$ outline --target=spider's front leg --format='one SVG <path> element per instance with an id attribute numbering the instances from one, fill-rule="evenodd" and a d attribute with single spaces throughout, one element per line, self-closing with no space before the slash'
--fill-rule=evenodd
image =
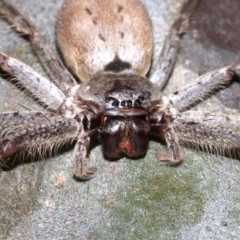
<path id="1" fill-rule="evenodd" d="M 21 151 L 29 154 L 33 156 L 36 152 L 43 156 L 46 151 L 51 153 L 54 149 L 58 150 L 59 147 L 65 143 L 77 140 L 74 153 L 74 175 L 76 179 L 86 180 L 91 178 L 96 171 L 95 167 L 86 168 L 85 164 L 89 146 L 90 140 L 100 136 L 100 130 L 96 129 L 85 131 L 83 121 L 85 114 L 78 114 L 76 118 L 72 117 L 70 118 L 49 112 L 25 112 L 21 113 L 17 112 L 9 112 L 7 113 L 0 113 L 0 160 L 4 161 L 4 159 L 9 157 L 14 154 Z"/>
<path id="2" fill-rule="evenodd" d="M 240 116 L 219 115 L 207 112 L 185 111 L 187 112 L 179 113 L 174 121 L 173 126 L 180 140 L 180 142 L 189 144 L 194 145 L 200 146 L 204 149 L 212 150 L 223 153 L 227 150 L 239 151 L 240 147 Z"/>
<path id="3" fill-rule="evenodd" d="M 53 113 L 45 112 L 27 112 L 23 113 L 13 112 L 7 113 L 0 113 L 0 158 L 4 158 L 8 157 L 19 151 L 29 152 L 27 153 L 33 154 L 37 152 L 41 155 L 45 153 L 47 150 L 51 152 L 55 148 L 57 148 L 63 144 L 67 142 L 72 141 L 76 139 L 80 130 L 81 132 L 81 125 L 74 119 L 66 118 L 57 114 Z"/>

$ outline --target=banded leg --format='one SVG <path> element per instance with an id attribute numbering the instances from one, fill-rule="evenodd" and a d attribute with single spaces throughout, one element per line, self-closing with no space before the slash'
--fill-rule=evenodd
<path id="1" fill-rule="evenodd" d="M 10 156 L 20 150 L 31 152 L 37 152 L 42 153 L 57 148 L 66 142 L 75 140 L 81 127 L 75 119 L 68 119 L 56 114 L 50 113 L 33 112 L 29 113 L 19 113 L 16 112 L 12 113 L 4 113 L 0 114 L 0 118 L 2 121 L 0 127 L 0 157 L 4 158 Z"/>
<path id="2" fill-rule="evenodd" d="M 17 80 L 19 86 L 27 90 L 45 106 L 52 110 L 57 111 L 58 107 L 62 104 L 65 99 L 65 96 L 62 91 L 51 82 L 39 74 L 31 68 L 25 64 L 0 52 L 0 69 L 2 69 L 9 74 L 14 77 L 14 80 Z"/>
<path id="3" fill-rule="evenodd" d="M 2 136 L 3 130 L 4 129 L 6 129 L 14 127 L 21 125 L 33 124 L 34 123 L 47 121 L 51 121 L 58 118 L 62 118 L 62 117 L 54 113 L 50 112 L 2 112 L 4 113 L 0 113 L 0 137 Z"/>
<path id="4" fill-rule="evenodd" d="M 56 85 L 65 95 L 69 96 L 70 89 L 77 84 L 75 80 L 65 67 L 61 63 L 55 55 L 51 48 L 47 45 L 45 41 L 41 35 L 31 23 L 16 9 L 12 5 L 8 3 L 4 0 L 0 1 L 0 16 L 5 18 L 16 30 L 18 32 L 22 35 L 28 37 L 31 45 L 35 51 L 42 64 L 52 80 Z"/>
<path id="5" fill-rule="evenodd" d="M 85 164 L 86 160 L 87 162 L 87 157 L 89 146 L 91 139 L 95 138 L 101 135 L 98 129 L 95 129 L 88 132 L 84 132 L 83 135 L 84 136 L 80 136 L 75 147 L 74 154 L 74 175 L 76 179 L 81 180 L 88 180 L 92 178 L 97 170 L 97 168 L 95 167 L 86 167 Z"/>
<path id="6" fill-rule="evenodd" d="M 181 9 L 179 13 L 179 17 L 175 20 L 170 29 L 169 33 L 164 42 L 162 50 L 157 63 L 157 67 L 154 73 L 150 77 L 150 81 L 157 85 L 162 89 L 163 89 L 168 79 L 176 61 L 181 42 L 183 34 L 185 33 L 187 29 L 192 16 L 198 4 L 199 0 L 186 0 L 183 4 Z"/>
<path id="7" fill-rule="evenodd" d="M 180 111 L 183 111 L 187 109 L 204 99 L 218 89 L 223 88 L 228 84 L 230 84 L 233 79 L 234 76 L 238 71 L 239 73 L 240 65 L 236 65 L 238 66 L 229 66 L 214 70 L 199 77 L 196 81 L 196 82 L 185 86 L 181 88 L 177 91 L 170 95 L 169 99 L 172 104 L 176 108 Z"/>
<path id="8" fill-rule="evenodd" d="M 179 141 L 183 142 L 197 145 L 207 149 L 221 150 L 234 149 L 240 149 L 240 117 L 235 116 L 223 115 L 212 114 L 207 112 L 203 113 L 192 111 L 187 111 L 180 114 L 173 122 L 173 127 L 177 134 L 179 139 Z"/>

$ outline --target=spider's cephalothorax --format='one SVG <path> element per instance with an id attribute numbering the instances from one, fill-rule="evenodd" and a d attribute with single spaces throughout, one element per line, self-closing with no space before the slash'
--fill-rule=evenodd
<path id="1" fill-rule="evenodd" d="M 88 119 L 85 128 L 88 131 L 95 131 L 94 137 L 101 137 L 103 150 L 104 155 L 111 158 L 118 158 L 124 155 L 131 157 L 138 157 L 145 154 L 147 150 L 151 123 L 154 117 L 150 114 L 163 106 L 159 89 L 158 87 L 157 87 L 144 77 L 131 74 L 121 74 L 103 73 L 93 77 L 88 81 L 83 83 L 75 92 L 73 96 L 73 102 L 80 103 L 80 105 L 75 106 L 76 112 L 71 114 L 78 116 L 77 110 L 85 108 L 81 104 L 91 107 L 86 114 L 92 113 Z M 158 107 L 156 106 L 158 102 Z"/>
<path id="2" fill-rule="evenodd" d="M 46 79 L 21 62 L 0 52 L 0 68 L 16 78 L 19 85 L 27 90 L 45 106 L 52 111 L 46 112 L 8 112 L 0 114 L 0 158 L 7 157 L 20 150 L 26 151 L 51 149 L 67 142 L 76 140 L 74 155 L 74 174 L 76 178 L 89 179 L 94 175 L 96 167 L 85 167 L 90 140 L 94 138 L 101 138 L 103 153 L 107 158 L 119 158 L 124 155 L 135 158 L 143 155 L 147 152 L 149 134 L 164 137 L 169 150 L 168 154 L 157 154 L 157 159 L 173 164 L 181 163 L 182 157 L 179 143 L 189 143 L 212 149 L 235 149 L 240 147 L 240 117 L 219 115 L 205 112 L 197 112 L 187 110 L 192 106 L 207 97 L 217 89 L 230 83 L 235 75 L 240 75 L 240 66 L 236 64 L 218 69 L 199 77 L 196 83 L 184 87 L 166 97 L 161 95 L 161 91 L 166 84 L 175 62 L 182 37 L 197 6 L 198 0 L 185 0 L 178 17 L 172 25 L 167 36 L 154 73 L 150 76 L 149 80 L 145 77 L 149 70 L 152 52 L 152 25 L 147 12 L 142 3 L 137 0 L 97 0 L 93 1 L 83 0 L 65 0 L 57 19 L 57 41 L 64 60 L 71 71 L 82 83 L 78 83 L 60 62 L 34 26 L 10 4 L 3 0 L 0 4 L 0 14 L 23 35 L 28 38 L 52 81 Z"/>

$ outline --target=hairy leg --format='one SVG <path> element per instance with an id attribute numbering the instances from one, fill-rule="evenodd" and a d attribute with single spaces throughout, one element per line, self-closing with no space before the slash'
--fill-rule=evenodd
<path id="1" fill-rule="evenodd" d="M 31 24 L 29 20 L 24 17 L 21 13 L 10 4 L 4 0 L 0 2 L 0 16 L 6 19 L 16 30 L 20 34 L 27 37 L 31 45 L 35 51 L 42 64 L 52 80 L 62 91 L 66 96 L 69 96 L 70 89 L 77 84 L 73 77 L 68 71 L 61 63 L 55 55 L 51 48 L 47 45 L 45 41 L 41 35 L 39 31 L 37 31 L 35 27 Z"/>
<path id="2" fill-rule="evenodd" d="M 235 66 L 233 65 L 234 66 L 229 66 L 214 70 L 203 75 L 198 78 L 195 83 L 190 84 L 183 87 L 176 91 L 172 94 L 169 97 L 170 102 L 172 103 L 174 107 L 178 109 L 179 111 L 183 111 L 189 108 L 210 95 L 215 91 L 218 89 L 226 87 L 226 85 L 230 84 L 233 79 L 234 75 L 239 71 L 240 67 L 240 65 Z"/>
<path id="3" fill-rule="evenodd" d="M 168 79 L 176 61 L 181 42 L 183 34 L 185 33 L 187 29 L 192 16 L 198 4 L 199 0 L 186 0 L 183 4 L 179 13 L 178 18 L 174 22 L 170 28 L 169 33 L 164 42 L 164 44 L 157 63 L 157 67 L 154 73 L 150 77 L 150 81 L 157 85 L 162 89 L 163 89 Z"/>
<path id="4" fill-rule="evenodd" d="M 56 114 L 46 112 L 39 112 L 23 113 L 13 112 L 11 113 L 1 113 L 0 116 L 1 123 L 0 124 L 0 158 L 8 157 L 20 150 L 37 152 L 41 153 L 56 148 L 69 141 L 75 140 L 79 131 L 80 126 L 75 119 L 68 119 Z"/>
<path id="5" fill-rule="evenodd" d="M 51 82 L 47 79 L 43 77 L 31 68 L 25 64 L 0 52 L 0 68 L 6 72 L 11 75 L 10 80 L 16 80 L 18 85 L 23 88 L 30 92 L 33 97 L 38 99 L 41 103 L 47 107 L 52 110 L 57 111 L 58 107 L 62 104 L 65 99 L 65 96 L 62 91 Z"/>
<path id="6" fill-rule="evenodd" d="M 240 117 L 235 116 L 223 115 L 219 115 L 206 112 L 186 111 L 187 112 L 180 113 L 177 118 L 173 122 L 173 127 L 180 141 L 190 143 L 204 147 L 208 147 L 211 149 L 224 149 L 222 150 L 231 149 L 240 149 Z"/>

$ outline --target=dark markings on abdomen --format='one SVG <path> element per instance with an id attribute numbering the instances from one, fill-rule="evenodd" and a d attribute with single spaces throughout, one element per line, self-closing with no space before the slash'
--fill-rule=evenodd
<path id="1" fill-rule="evenodd" d="M 118 56 L 115 56 L 115 57 L 112 62 L 109 63 L 105 66 L 104 71 L 119 72 L 126 70 L 131 68 L 131 64 L 129 62 L 125 62 L 121 60 Z"/>

